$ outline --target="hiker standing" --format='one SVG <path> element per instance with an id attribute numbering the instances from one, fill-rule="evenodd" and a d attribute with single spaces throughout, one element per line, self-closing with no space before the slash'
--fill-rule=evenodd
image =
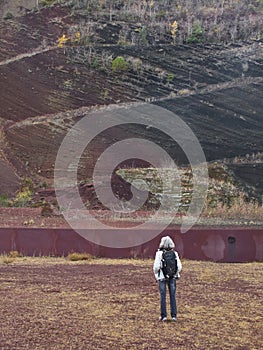
<path id="1" fill-rule="evenodd" d="M 166 296 L 166 286 L 168 286 L 169 293 L 170 299 L 170 309 L 171 313 L 172 321 L 176 321 L 177 312 L 176 297 L 176 282 L 180 277 L 179 273 L 182 269 L 182 265 L 177 252 L 174 249 L 175 245 L 172 239 L 168 236 L 162 238 L 159 247 L 158 251 L 156 253 L 153 268 L 154 273 L 155 277 L 159 284 L 160 300 L 160 307 L 161 315 L 159 320 L 164 322 L 167 321 Z"/>

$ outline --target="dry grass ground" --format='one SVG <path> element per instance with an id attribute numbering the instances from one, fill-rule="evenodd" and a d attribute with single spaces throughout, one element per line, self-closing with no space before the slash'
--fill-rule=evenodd
<path id="1" fill-rule="evenodd" d="M 158 290 L 152 274 L 152 260 L 124 260 L 94 259 L 74 262 L 61 258 L 43 258 L 7 257 L 1 256 L 0 261 L 0 297 L 1 301 L 0 324 L 0 350 L 36 350 L 40 349 L 65 350 L 101 350 L 108 349 L 147 350 L 169 349 L 258 350 L 263 348 L 262 337 L 262 290 L 263 282 L 262 265 L 258 263 L 236 264 L 223 264 L 207 262 L 183 261 L 183 274 L 177 285 L 178 311 L 178 322 L 158 323 L 159 299 Z"/>

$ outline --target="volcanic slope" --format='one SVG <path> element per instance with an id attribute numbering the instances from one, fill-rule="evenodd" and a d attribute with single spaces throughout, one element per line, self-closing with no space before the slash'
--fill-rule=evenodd
<path id="1" fill-rule="evenodd" d="M 168 44 L 151 46 L 119 45 L 114 38 L 127 23 L 101 23 L 94 29 L 97 40 L 92 46 L 84 46 L 78 43 L 58 47 L 58 38 L 65 33 L 76 33 L 76 18 L 71 16 L 69 8 L 56 6 L 37 12 L 31 12 L 15 20 L 0 22 L 0 97 L 1 111 L 0 115 L 2 174 L 6 179 L 12 165 L 12 171 L 21 177 L 27 174 L 52 179 L 56 154 L 62 139 L 75 122 L 86 115 L 91 108 L 112 104 L 129 103 L 141 101 L 158 105 L 175 113 L 190 126 L 198 138 L 209 161 L 242 156 L 263 151 L 262 90 L 262 45 L 260 41 L 227 45 L 212 44 L 208 45 L 174 45 Z M 154 140 L 171 153 L 180 163 L 185 161 L 169 138 L 155 130 L 149 130 L 147 138 Z M 128 135 L 121 126 L 114 135 L 110 132 L 105 134 L 105 145 L 94 142 L 90 158 L 92 164 L 103 147 L 111 143 L 113 138 L 120 139 Z M 122 56 L 127 63 L 126 69 L 114 71 L 112 63 L 117 56 Z M 129 136 L 145 136 L 145 128 L 129 129 Z M 8 184 L 0 188 L 2 194 L 6 192 Z"/>

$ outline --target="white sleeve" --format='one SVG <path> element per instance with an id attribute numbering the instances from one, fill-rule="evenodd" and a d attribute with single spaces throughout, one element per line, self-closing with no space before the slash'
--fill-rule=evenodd
<path id="1" fill-rule="evenodd" d="M 175 252 L 177 260 L 178 271 L 179 273 L 182 269 L 182 264 L 180 260 L 179 256 L 177 252 Z"/>
<path id="2" fill-rule="evenodd" d="M 161 256 L 160 251 L 157 251 L 156 253 L 154 262 L 153 267 L 153 271 L 156 276 L 161 268 Z"/>

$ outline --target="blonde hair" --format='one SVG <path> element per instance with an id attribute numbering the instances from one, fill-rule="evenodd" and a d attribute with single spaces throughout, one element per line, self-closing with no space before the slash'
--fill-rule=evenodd
<path id="1" fill-rule="evenodd" d="M 164 238 L 163 236 L 160 242 L 159 248 L 162 249 L 172 249 L 176 246 L 175 245 L 173 241 L 169 236 L 165 236 Z"/>

